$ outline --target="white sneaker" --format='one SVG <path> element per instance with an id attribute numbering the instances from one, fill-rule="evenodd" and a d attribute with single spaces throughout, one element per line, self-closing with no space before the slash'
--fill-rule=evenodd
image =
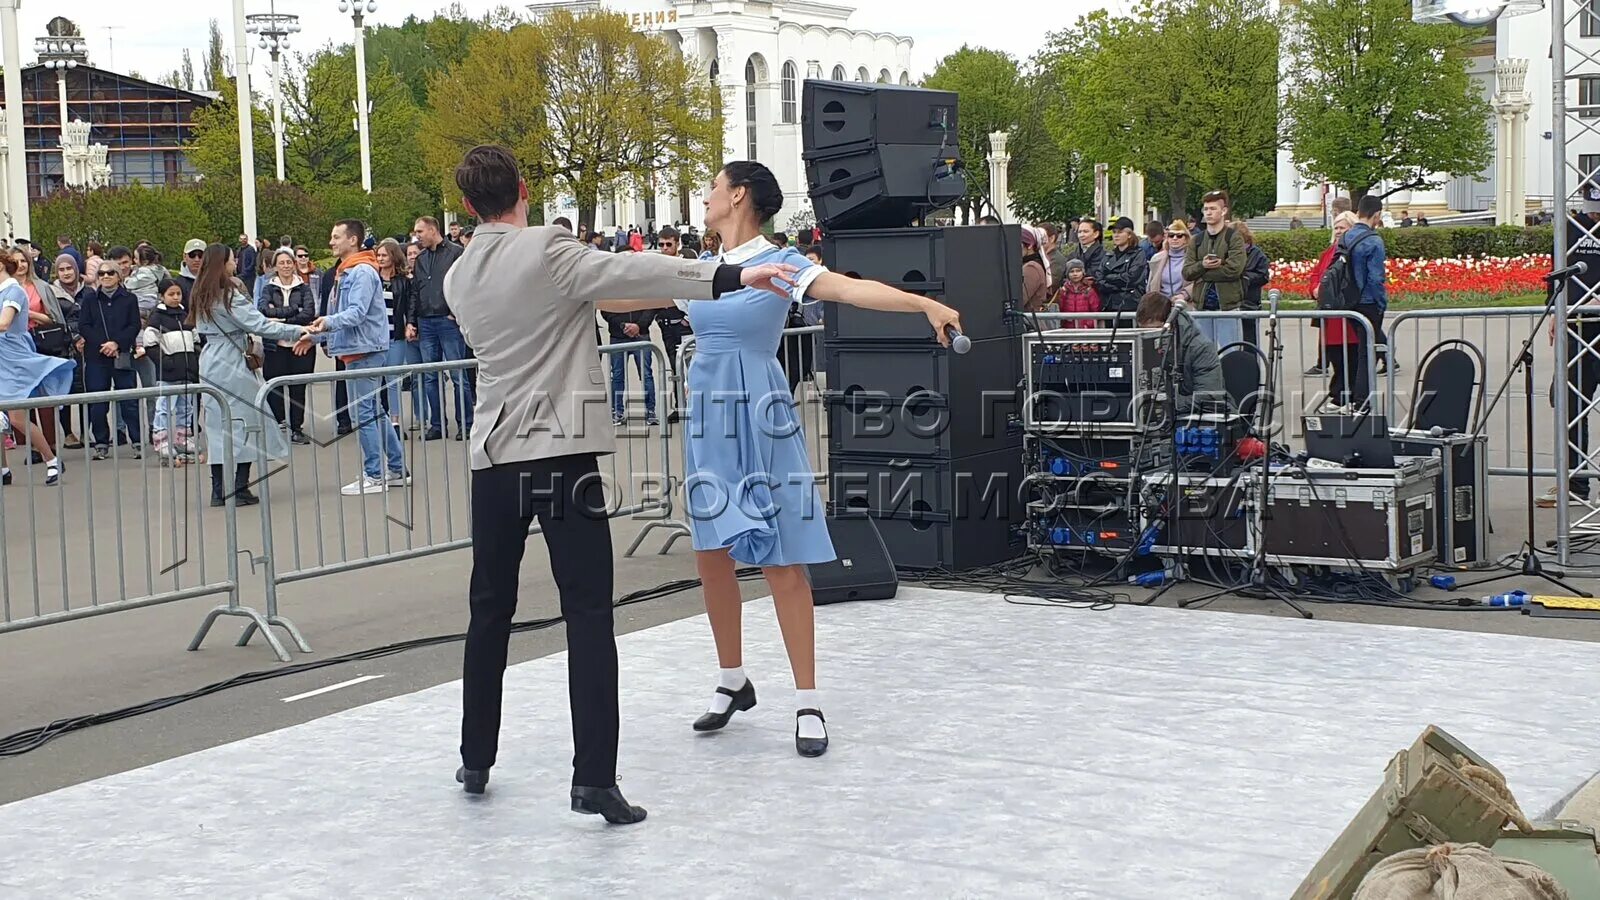
<path id="1" fill-rule="evenodd" d="M 1557 487 L 1552 486 L 1536 499 L 1535 505 L 1540 508 L 1554 508 L 1559 500 Z M 1589 503 L 1586 499 L 1577 495 L 1569 495 L 1568 501 L 1570 506 L 1586 507 Z"/>
<path id="2" fill-rule="evenodd" d="M 387 475 L 386 484 L 392 486 L 409 486 L 411 483 L 411 475 L 407 472 L 391 472 Z"/>
<path id="3" fill-rule="evenodd" d="M 385 480 L 378 478 L 363 477 L 363 478 L 342 487 L 341 494 L 345 496 L 355 496 L 373 494 L 381 494 L 387 490 L 388 484 Z"/>

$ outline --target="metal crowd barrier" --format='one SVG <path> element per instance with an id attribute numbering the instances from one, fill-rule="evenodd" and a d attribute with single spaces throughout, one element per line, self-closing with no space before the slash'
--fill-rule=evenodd
<path id="1" fill-rule="evenodd" d="M 337 409 L 332 388 L 336 383 L 373 378 L 402 381 L 412 375 L 413 390 L 422 392 L 422 374 L 474 371 L 476 359 L 359 370 L 331 371 L 276 377 L 262 386 L 254 402 L 265 410 L 269 394 L 304 384 L 307 433 L 317 435 L 309 447 L 295 450 L 291 464 L 280 464 L 260 482 L 262 553 L 252 561 L 261 567 L 265 585 L 265 625 L 279 626 L 301 652 L 310 652 L 309 645 L 293 622 L 279 612 L 280 585 L 466 548 L 471 545 L 470 440 L 457 437 L 452 388 L 445 377 L 435 379 L 442 422 L 418 423 L 412 401 L 401 391 L 398 411 L 391 409 L 384 422 L 397 417 L 409 481 L 376 494 L 343 496 L 339 487 L 362 477 L 356 397 L 348 398 L 356 430 L 334 438 Z M 601 477 L 607 480 L 611 517 L 654 515 L 626 553 L 631 556 L 654 529 L 677 530 L 672 518 L 670 441 L 663 426 L 658 441 L 630 426 L 617 434 L 617 453 L 601 458 Z M 568 413 L 591 403 L 611 404 L 609 360 L 617 354 L 642 352 L 659 365 L 662 375 L 655 392 L 659 415 L 666 416 L 670 395 L 664 353 L 648 341 L 601 346 L 600 383 L 594 385 L 595 397 L 551 397 L 566 424 L 573 422 Z M 429 426 L 442 429 L 443 444 L 422 439 Z M 246 645 L 262 623 L 253 623 L 238 640 Z M 536 522 L 529 534 L 541 531 Z"/>
<path id="2" fill-rule="evenodd" d="M 1458 339 L 1473 343 L 1484 355 L 1485 367 L 1480 388 L 1486 405 L 1519 356 L 1522 344 L 1546 307 L 1522 307 L 1418 310 L 1399 313 L 1386 323 L 1391 359 L 1386 385 L 1391 420 L 1403 420 L 1402 412 L 1409 412 L 1409 391 L 1398 389 L 1397 385 L 1411 386 L 1420 373 L 1416 368 L 1428 349 L 1445 340 Z M 1481 426 L 1488 438 L 1490 475 L 1526 477 L 1528 452 L 1534 453 L 1536 476 L 1556 477 L 1554 450 L 1565 443 L 1564 432 L 1558 428 L 1548 391 L 1556 375 L 1554 350 L 1545 332 L 1536 336 L 1530 349 L 1534 356 L 1535 397 L 1526 396 L 1522 376 L 1512 378 L 1497 408 L 1485 410 L 1488 422 Z M 1535 444 L 1548 435 L 1564 435 L 1546 446 L 1527 448 L 1524 434 L 1527 403 L 1533 406 Z M 1404 376 L 1396 372 L 1395 360 L 1401 363 Z"/>
<path id="3" fill-rule="evenodd" d="M 149 422 L 153 401 L 184 399 L 191 407 L 195 424 L 202 424 L 201 397 L 214 398 L 225 418 L 232 418 L 235 400 L 208 384 L 162 386 L 34 399 L 0 405 L 0 415 L 15 410 L 52 410 L 64 405 L 78 413 L 83 449 L 62 450 L 66 422 L 57 421 L 55 450 L 64 467 L 57 485 L 45 485 L 45 465 L 32 463 L 25 434 L 7 455 L 14 483 L 0 488 L 0 633 L 14 631 L 214 594 L 226 594 L 226 602 L 209 611 L 188 648 L 198 649 L 212 624 L 221 616 L 242 616 L 258 627 L 267 621 L 261 612 L 240 604 L 235 497 L 230 489 L 223 509 L 210 513 L 209 465 L 216 461 L 230 474 L 235 468 L 231 428 L 224 431 L 222 460 L 164 460 L 145 433 L 141 459 L 132 460 L 132 446 L 116 444 L 114 403 L 137 403 L 140 423 Z M 88 423 L 88 403 L 111 403 L 105 414 L 111 437 L 109 460 L 92 461 L 92 431 Z M 290 659 L 275 637 L 269 642 L 281 661 Z M 192 436 L 200 448 L 205 447 L 204 432 Z"/>

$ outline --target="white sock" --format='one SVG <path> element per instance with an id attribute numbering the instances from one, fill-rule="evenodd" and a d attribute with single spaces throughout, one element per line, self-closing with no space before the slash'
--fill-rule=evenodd
<path id="1" fill-rule="evenodd" d="M 798 717 L 797 724 L 797 733 L 800 738 L 821 739 L 827 737 L 824 721 L 812 714 Z M 819 692 L 814 689 L 797 689 L 795 693 L 797 711 L 803 709 L 814 709 L 820 711 L 820 705 Z"/>
<path id="2" fill-rule="evenodd" d="M 741 665 L 736 667 L 719 669 L 718 685 L 734 692 L 747 684 L 747 678 Z M 727 712 L 731 705 L 732 698 L 717 690 L 713 695 L 709 707 L 709 711 L 719 715 Z"/>

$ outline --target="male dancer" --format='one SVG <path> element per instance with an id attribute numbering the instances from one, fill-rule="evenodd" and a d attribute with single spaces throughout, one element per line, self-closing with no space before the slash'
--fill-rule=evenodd
<path id="1" fill-rule="evenodd" d="M 520 564 L 532 521 L 541 523 L 567 629 L 569 689 L 575 748 L 571 809 L 621 825 L 644 820 L 646 810 L 628 803 L 616 786 L 618 722 L 618 664 L 613 628 L 613 554 L 597 457 L 615 450 L 593 333 L 596 305 L 606 298 L 712 299 L 743 286 L 758 286 L 786 297 L 794 267 L 778 263 L 744 268 L 656 255 L 592 253 L 563 227 L 528 227 L 528 191 L 514 155 L 502 147 L 482 145 L 468 152 L 455 173 L 465 207 L 480 222 L 471 244 L 445 277 L 445 296 L 480 364 L 475 424 L 471 434 L 473 565 L 470 587 L 471 616 L 465 647 L 461 782 L 468 793 L 483 793 L 496 758 L 509 630 L 516 607 Z"/>

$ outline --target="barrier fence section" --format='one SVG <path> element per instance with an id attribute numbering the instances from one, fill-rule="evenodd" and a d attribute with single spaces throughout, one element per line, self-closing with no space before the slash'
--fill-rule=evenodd
<path id="1" fill-rule="evenodd" d="M 1342 310 L 1280 309 L 1277 335 L 1284 348 L 1275 372 L 1270 394 L 1274 403 L 1274 436 L 1299 435 L 1300 417 L 1356 405 L 1357 366 L 1364 366 L 1368 377 L 1365 399 L 1370 409 L 1381 410 L 1386 396 L 1374 371 L 1380 348 L 1374 344 L 1372 324 L 1360 313 Z M 1206 311 L 1190 309 L 1188 313 L 1204 330 L 1213 327 L 1207 323 L 1239 321 L 1242 340 L 1226 343 L 1219 348 L 1222 354 L 1259 351 L 1259 367 L 1264 377 L 1271 338 L 1269 310 Z M 1045 312 L 1020 314 L 1029 335 L 1061 327 L 1066 320 L 1092 320 L 1097 328 L 1110 328 L 1114 319 L 1120 327 L 1132 327 L 1132 312 L 1067 313 Z M 1321 327 L 1335 319 L 1362 334 L 1360 357 L 1356 357 L 1352 344 L 1324 346 Z M 1338 372 L 1343 372 L 1349 397 L 1334 397 Z"/>
<path id="2" fill-rule="evenodd" d="M 1468 341 L 1483 354 L 1484 369 L 1479 376 L 1486 421 L 1478 426 L 1488 437 L 1490 475 L 1526 477 L 1529 449 L 1525 433 L 1526 416 L 1531 404 L 1534 421 L 1534 476 L 1556 477 L 1554 449 L 1564 445 L 1565 435 L 1556 427 L 1555 412 L 1548 391 L 1557 375 L 1553 345 L 1545 334 L 1535 335 L 1531 347 L 1535 396 L 1528 396 L 1522 375 L 1512 376 L 1499 403 L 1492 408 L 1488 404 L 1519 358 L 1522 345 L 1547 308 L 1525 307 L 1418 310 L 1398 314 L 1387 323 L 1390 362 L 1386 386 L 1392 421 L 1413 405 L 1422 359 L 1430 347 L 1452 340 Z M 1394 362 L 1409 370 L 1409 379 L 1398 373 Z"/>
<path id="3" fill-rule="evenodd" d="M 212 510 L 208 465 L 192 464 L 192 458 L 162 452 L 148 442 L 135 459 L 133 435 L 145 440 L 159 408 L 165 425 L 176 427 L 178 410 L 190 410 L 197 421 L 203 396 L 215 401 L 224 418 L 232 419 L 236 401 L 211 386 L 193 383 L 32 399 L 0 405 L 7 418 L 15 411 L 55 428 L 54 447 L 63 466 L 58 484 L 47 485 L 45 465 L 31 460 L 27 434 L 16 433 L 17 446 L 7 453 L 13 484 L 0 486 L 0 633 L 222 593 L 227 601 L 209 611 L 188 648 L 197 649 L 216 618 L 234 615 L 264 625 L 263 613 L 240 604 L 236 497 L 229 491 L 220 510 Z M 110 458 L 93 460 L 92 420 L 98 411 Z M 234 471 L 232 435 L 221 442 L 223 469 Z M 63 450 L 60 442 L 71 429 L 85 441 L 81 450 Z M 124 415 L 137 419 L 136 428 L 118 427 Z M 290 658 L 274 638 L 271 644 L 281 661 Z M 129 440 L 118 440 L 125 428 Z"/>
<path id="4" fill-rule="evenodd" d="M 263 624 L 280 627 L 302 653 L 311 648 L 294 623 L 279 611 L 280 585 L 466 548 L 471 545 L 470 452 L 470 414 L 463 389 L 445 384 L 473 383 L 476 359 L 366 369 L 318 372 L 277 377 L 261 386 L 254 403 L 259 410 L 269 408 L 269 397 L 305 387 L 304 397 L 284 404 L 303 403 L 308 433 L 319 436 L 261 478 L 261 553 L 251 561 L 261 569 L 265 587 L 265 622 L 253 622 L 237 640 L 245 646 Z M 665 430 L 655 439 L 630 425 L 617 428 L 617 452 L 601 459 L 601 478 L 606 480 L 610 517 L 651 517 L 626 553 L 631 556 L 653 530 L 677 528 L 672 520 L 671 459 Z M 545 398 L 556 417 L 518 427 L 582 428 L 583 410 L 591 403 L 630 410 L 630 393 L 612 389 L 619 370 L 626 385 L 627 363 L 667 372 L 663 351 L 646 341 L 600 347 L 601 365 L 591 372 L 591 396 Z M 365 493 L 344 493 L 363 478 L 359 433 L 364 420 L 354 410 L 367 398 L 355 396 L 351 381 L 379 379 L 370 399 L 378 409 L 378 426 L 396 429 L 408 477 Z M 646 407 L 666 409 L 670 398 L 668 378 L 660 379 Z M 354 429 L 342 435 L 336 421 L 342 408 L 351 409 Z M 334 388 L 342 385 L 348 397 L 346 407 L 339 406 Z M 268 415 L 265 428 L 277 428 Z"/>

